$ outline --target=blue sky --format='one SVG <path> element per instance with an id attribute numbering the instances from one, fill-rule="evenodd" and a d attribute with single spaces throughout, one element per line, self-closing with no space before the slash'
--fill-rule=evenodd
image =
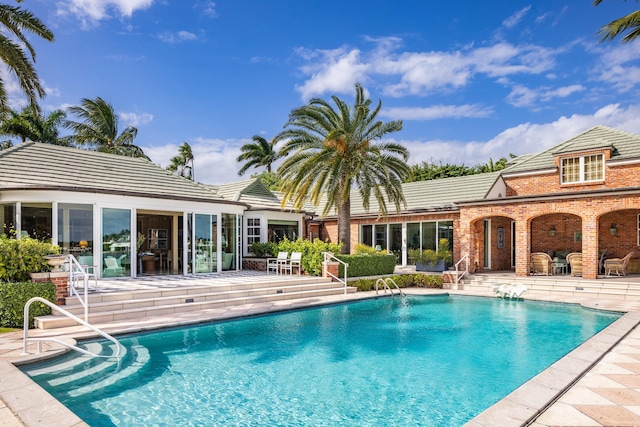
<path id="1" fill-rule="evenodd" d="M 604 24 L 639 7 L 637 3 L 608 0 L 595 8 L 590 0 L 510 0 L 478 1 L 248 0 L 26 0 L 20 5 L 32 11 L 52 29 L 57 39 L 52 43 L 33 41 L 37 51 L 36 68 L 49 94 L 43 102 L 46 110 L 80 104 L 81 99 L 101 96 L 112 104 L 120 116 L 120 126 L 135 125 L 139 130 L 136 142 L 157 163 L 165 167 L 181 143 L 187 141 L 194 149 L 196 181 L 214 184 L 238 180 L 236 158 L 242 145 L 257 133 L 268 139 L 281 130 L 290 111 L 316 96 L 328 99 L 334 94 L 352 103 L 355 82 L 360 82 L 374 101 L 382 100 L 381 119 L 403 119 L 405 128 L 389 137 L 410 149 L 412 164 L 427 161 L 473 165 L 510 155 L 536 152 L 571 137 L 595 125 L 605 125 L 640 134 L 640 61 L 640 41 L 624 45 L 618 42 L 598 44 L 597 30 Z M 18 108 L 22 99 L 14 92 L 11 106 Z"/>

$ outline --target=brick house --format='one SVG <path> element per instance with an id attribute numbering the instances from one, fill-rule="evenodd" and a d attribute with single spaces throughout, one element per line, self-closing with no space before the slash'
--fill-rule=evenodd
<path id="1" fill-rule="evenodd" d="M 640 136 L 602 126 L 596 126 L 562 143 L 538 153 L 517 158 L 502 172 L 407 184 L 403 185 L 407 205 L 403 210 L 381 217 L 374 201 L 366 212 L 355 191 L 352 200 L 352 247 L 358 242 L 381 246 L 397 254 L 398 264 L 406 265 L 408 248 L 434 248 L 441 237 L 449 237 L 456 261 L 468 253 L 473 270 L 513 270 L 521 277 L 530 273 L 530 254 L 534 252 L 559 253 L 582 252 L 582 277 L 590 279 L 597 278 L 602 252 L 608 257 L 622 257 L 640 247 Z M 337 235 L 337 217 L 327 217 L 317 222 L 318 231 L 324 238 L 335 239 Z M 632 260 L 628 272 L 640 272 L 640 263 Z"/>

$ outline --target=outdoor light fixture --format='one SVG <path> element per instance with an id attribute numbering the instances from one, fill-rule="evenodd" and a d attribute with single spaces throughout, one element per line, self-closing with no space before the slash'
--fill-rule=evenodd
<path id="1" fill-rule="evenodd" d="M 612 235 L 616 235 L 617 231 L 617 228 L 615 223 L 612 223 L 610 229 L 611 236 Z"/>
<path id="2" fill-rule="evenodd" d="M 551 236 L 555 236 L 556 234 L 556 230 L 555 225 L 552 225 L 549 231 L 549 235 Z"/>

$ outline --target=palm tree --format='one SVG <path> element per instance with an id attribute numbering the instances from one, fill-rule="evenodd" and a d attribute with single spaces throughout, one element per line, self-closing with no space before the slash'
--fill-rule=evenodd
<path id="1" fill-rule="evenodd" d="M 129 125 L 118 135 L 118 116 L 114 113 L 113 106 L 99 96 L 93 100 L 85 98 L 81 100 L 82 105 L 69 107 L 68 111 L 82 120 L 78 122 L 66 120 L 63 124 L 74 133 L 68 138 L 74 143 L 81 145 L 86 145 L 98 151 L 134 157 L 140 157 L 148 159 L 141 148 L 132 143 L 137 134 L 137 128 Z"/>
<path id="2" fill-rule="evenodd" d="M 194 158 L 191 147 L 187 142 L 183 142 L 178 149 L 178 155 L 171 158 L 171 163 L 166 169 L 170 171 L 193 181 L 194 179 L 193 162 Z"/>
<path id="3" fill-rule="evenodd" d="M 629 42 L 640 36 L 640 10 L 637 10 L 621 18 L 617 19 L 602 27 L 598 32 L 602 36 L 600 42 L 604 42 L 608 40 L 613 41 L 617 36 L 626 31 L 629 30 L 631 31 L 622 38 L 622 42 L 625 43 Z M 593 4 L 596 6 L 600 4 L 603 0 L 594 0 Z"/>
<path id="4" fill-rule="evenodd" d="M 274 147 L 278 138 L 273 138 L 270 142 L 258 135 L 254 135 L 251 139 L 255 142 L 253 143 L 246 144 L 241 147 L 242 154 L 235 159 L 238 162 L 246 161 L 243 167 L 238 171 L 238 175 L 243 175 L 249 168 L 265 166 L 268 173 L 272 172 L 272 165 L 278 158 L 278 154 Z"/>
<path id="5" fill-rule="evenodd" d="M 364 209 L 368 209 L 370 196 L 374 193 L 382 215 L 387 213 L 386 201 L 394 203 L 397 211 L 404 202 L 401 184 L 410 171 L 407 162 L 409 154 L 406 148 L 396 143 L 374 141 L 388 134 L 402 129 L 402 121 L 381 122 L 375 119 L 381 108 L 380 100 L 374 110 L 370 110 L 371 100 L 365 98 L 362 86 L 356 83 L 355 103 L 352 108 L 336 96 L 331 97 L 337 109 L 322 99 L 311 99 L 309 104 L 293 110 L 290 114 L 284 130 L 278 137 L 288 139 L 280 152 L 281 156 L 289 156 L 278 169 L 278 174 L 282 180 L 283 206 L 292 200 L 295 208 L 300 209 L 309 199 L 316 207 L 325 196 L 324 216 L 337 207 L 338 221 L 338 240 L 343 244 L 342 253 L 350 253 L 350 196 L 352 188 L 356 188 L 362 197 Z"/>
<path id="6" fill-rule="evenodd" d="M 32 141 L 52 144 L 57 145 L 69 145 L 68 139 L 59 137 L 59 128 L 65 120 L 66 114 L 63 110 L 55 110 L 45 116 L 39 113 L 35 112 L 31 106 L 27 106 L 19 113 L 12 110 L 9 111 L 10 117 L 4 120 L 0 125 L 0 134 L 19 137 L 23 143 L 28 140 Z"/>
<path id="7" fill-rule="evenodd" d="M 34 111 L 39 113 L 38 98 L 44 97 L 45 92 L 41 85 L 34 67 L 35 57 L 35 51 L 23 32 L 29 32 L 49 41 L 53 41 L 54 37 L 52 32 L 36 17 L 30 11 L 4 4 L 0 4 L 0 58 L 8 67 L 12 74 L 16 76 L 22 91 L 26 96 L 29 104 Z M 4 115 L 8 108 L 8 98 L 4 82 L 0 78 L 0 109 Z M 25 47 L 28 52 L 31 58 L 25 53 Z"/>

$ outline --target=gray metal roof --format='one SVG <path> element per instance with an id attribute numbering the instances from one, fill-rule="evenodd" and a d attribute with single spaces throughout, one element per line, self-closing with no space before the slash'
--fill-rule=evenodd
<path id="1" fill-rule="evenodd" d="M 550 169 L 555 167 L 554 158 L 559 154 L 564 154 L 599 149 L 612 148 L 612 153 L 611 160 L 623 160 L 640 158 L 640 136 L 604 126 L 596 126 L 564 142 L 539 153 L 528 155 L 523 159 L 516 161 L 514 165 L 503 171 L 505 175 L 515 172 L 519 173 L 540 170 Z"/>
<path id="2" fill-rule="evenodd" d="M 150 197 L 225 203 L 224 199 L 206 186 L 176 175 L 145 159 L 97 152 L 88 150 L 31 142 L 26 142 L 14 147 L 0 151 L 0 191 L 14 189 L 38 189 L 72 191 L 81 191 Z"/>
<path id="3" fill-rule="evenodd" d="M 479 174 L 402 184 L 403 193 L 406 201 L 406 207 L 401 206 L 400 213 L 423 212 L 445 210 L 457 210 L 456 202 L 485 198 L 499 177 L 501 172 Z M 380 210 L 378 203 L 374 196 L 370 198 L 370 206 L 368 210 L 363 209 L 361 195 L 356 191 L 351 192 L 351 215 L 378 215 Z M 388 214 L 396 213 L 395 205 L 387 203 L 387 210 Z"/>

